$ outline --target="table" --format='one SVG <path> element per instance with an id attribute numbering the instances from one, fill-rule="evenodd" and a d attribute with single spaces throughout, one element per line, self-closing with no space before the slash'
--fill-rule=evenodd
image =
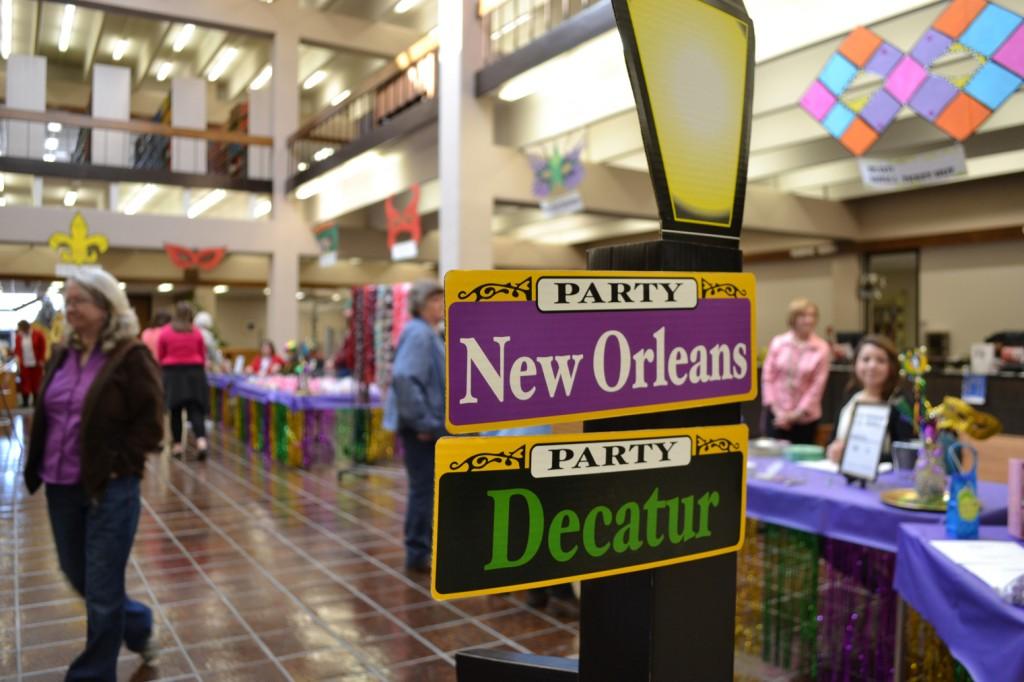
<path id="1" fill-rule="evenodd" d="M 901 648 L 909 630 L 900 621 L 899 597 L 893 586 L 900 522 L 924 522 L 942 531 L 943 514 L 900 510 L 880 503 L 879 490 L 909 485 L 901 474 L 885 474 L 865 489 L 849 485 L 841 475 L 807 468 L 775 458 L 752 457 L 748 477 L 747 514 L 751 522 L 748 540 L 739 560 L 737 615 L 737 643 L 740 648 L 807 677 L 832 680 L 867 680 L 902 678 Z M 984 523 L 1005 523 L 1007 486 L 985 482 L 979 487 Z M 933 654 L 939 643 L 928 650 L 915 635 L 915 649 L 906 653 L 912 664 Z M 778 475 L 787 482 L 756 479 L 757 473 L 778 462 L 783 462 Z"/>
<path id="2" fill-rule="evenodd" d="M 935 628 L 952 653 L 978 682 L 991 682 L 1007 680 L 1024 680 L 1024 607 L 1014 606 L 1001 601 L 994 590 L 932 547 L 930 540 L 945 539 L 944 529 L 931 524 L 903 524 L 900 528 L 895 577 L 895 586 L 901 597 Z M 982 526 L 979 538 L 987 540 L 1013 540 L 1004 526 Z"/>
<path id="3" fill-rule="evenodd" d="M 227 429 L 234 430 L 238 438 L 254 452 L 262 453 L 266 464 L 273 460 L 307 468 L 329 457 L 337 460 L 345 456 L 363 461 L 389 456 L 393 449 L 392 440 L 381 429 L 381 400 L 375 391 L 367 401 L 360 401 L 352 394 L 305 394 L 264 385 L 233 375 L 210 374 L 207 379 L 211 389 L 211 415 Z"/>

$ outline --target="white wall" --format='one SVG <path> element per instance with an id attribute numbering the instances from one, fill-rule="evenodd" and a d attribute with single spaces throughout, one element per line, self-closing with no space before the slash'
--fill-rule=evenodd
<path id="1" fill-rule="evenodd" d="M 951 333 L 951 354 L 967 355 L 972 344 L 995 332 L 1010 329 L 1024 329 L 1024 240 L 985 244 L 927 248 L 921 251 L 921 317 L 923 333 L 947 331 Z"/>
<path id="2" fill-rule="evenodd" d="M 859 264 L 855 254 L 835 257 L 747 264 L 745 270 L 754 274 L 757 280 L 757 331 L 759 348 L 766 348 L 772 337 L 787 330 L 788 305 L 795 298 L 806 297 L 818 305 L 820 314 L 818 333 L 824 336 L 827 326 L 833 326 L 837 331 L 857 330 L 861 329 L 861 306 L 856 297 L 857 279 L 859 275 Z"/>
<path id="3" fill-rule="evenodd" d="M 237 299 L 221 296 L 218 298 L 215 325 L 218 333 L 224 343 L 230 347 L 256 348 L 266 333 L 266 301 L 262 298 L 247 298 Z M 249 328 L 250 323 L 253 328 Z"/>

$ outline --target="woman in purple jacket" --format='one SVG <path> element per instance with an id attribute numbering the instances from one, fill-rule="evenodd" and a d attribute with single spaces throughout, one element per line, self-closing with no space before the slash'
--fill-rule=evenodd
<path id="1" fill-rule="evenodd" d="M 126 597 L 125 572 L 140 514 L 140 483 L 147 453 L 160 451 L 162 436 L 162 392 L 157 365 L 147 347 L 135 338 L 139 323 L 116 279 L 103 270 L 84 269 L 68 279 L 64 291 L 66 317 L 70 330 L 65 344 L 55 349 L 46 373 L 34 415 L 25 474 L 26 485 L 32 494 L 45 482 L 49 515 L 61 570 L 74 589 L 86 600 L 87 636 L 85 648 L 68 668 L 66 680 L 116 680 L 118 654 L 123 643 L 149 663 L 155 656 L 152 615 L 149 607 Z"/>

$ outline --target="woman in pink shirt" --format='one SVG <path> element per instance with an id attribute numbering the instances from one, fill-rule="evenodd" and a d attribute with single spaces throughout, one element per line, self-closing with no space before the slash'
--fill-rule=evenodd
<path id="1" fill-rule="evenodd" d="M 171 319 L 170 313 L 165 309 L 161 309 L 156 312 L 149 326 L 141 332 L 140 339 L 151 352 L 155 359 L 158 353 L 158 340 L 163 331 L 163 327 L 170 323 Z"/>
<path id="2" fill-rule="evenodd" d="M 762 369 L 762 400 L 767 421 L 767 435 L 797 443 L 814 443 L 822 411 L 821 401 L 830 370 L 831 354 L 829 344 L 814 333 L 818 319 L 818 307 L 806 298 L 798 298 L 790 303 L 788 321 L 791 330 L 772 339 Z"/>
<path id="3" fill-rule="evenodd" d="M 172 323 L 165 327 L 157 342 L 157 358 L 163 369 L 164 377 L 165 401 L 169 409 L 172 435 L 172 456 L 182 458 L 184 450 L 182 442 L 182 410 L 186 411 L 195 436 L 199 461 L 207 457 L 208 444 L 205 431 L 205 417 L 207 413 L 208 389 L 205 371 L 206 346 L 200 330 L 193 326 L 194 308 L 188 301 L 181 301 L 176 304 Z"/>

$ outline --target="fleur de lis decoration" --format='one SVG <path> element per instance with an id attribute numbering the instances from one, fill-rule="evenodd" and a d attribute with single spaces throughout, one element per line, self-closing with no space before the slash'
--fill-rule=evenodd
<path id="1" fill-rule="evenodd" d="M 87 223 L 80 213 L 76 213 L 72 221 L 68 234 L 60 233 L 53 234 L 49 240 L 49 247 L 57 252 L 61 262 L 78 265 L 95 263 L 100 255 L 106 252 L 109 247 L 108 239 L 102 235 L 90 235 Z"/>

